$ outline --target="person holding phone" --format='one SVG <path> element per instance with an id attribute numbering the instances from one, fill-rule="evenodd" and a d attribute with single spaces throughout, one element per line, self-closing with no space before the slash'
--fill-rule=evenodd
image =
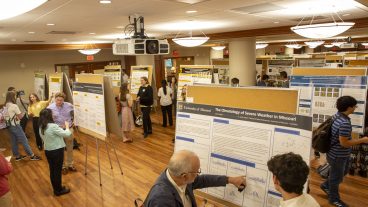
<path id="1" fill-rule="evenodd" d="M 54 193 L 57 196 L 63 195 L 69 193 L 70 189 L 62 185 L 62 171 L 64 156 L 64 147 L 66 147 L 64 140 L 64 137 L 70 140 L 71 132 L 69 126 L 69 122 L 65 120 L 65 129 L 61 128 L 58 124 L 55 123 L 53 117 L 53 113 L 51 109 L 43 109 L 40 113 L 39 123 L 40 127 L 40 134 L 42 139 L 44 143 L 45 150 L 45 154 L 47 158 L 49 166 L 50 174 L 50 178 Z"/>

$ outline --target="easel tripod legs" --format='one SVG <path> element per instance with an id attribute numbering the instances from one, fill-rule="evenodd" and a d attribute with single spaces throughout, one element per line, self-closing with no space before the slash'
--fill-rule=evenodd
<path id="1" fill-rule="evenodd" d="M 111 137 L 109 138 L 114 151 L 114 153 L 116 157 L 118 164 L 119 167 L 122 175 L 123 175 L 123 173 L 121 165 L 119 159 L 117 155 L 115 146 Z"/>
<path id="2" fill-rule="evenodd" d="M 98 164 L 99 176 L 100 186 L 102 186 L 101 177 L 100 163 L 99 152 L 99 147 L 98 138 L 96 138 L 96 142 L 97 156 Z"/>
<path id="3" fill-rule="evenodd" d="M 110 164 L 111 169 L 113 169 L 111 160 L 110 156 L 107 142 L 105 140 L 105 145 L 108 156 L 108 157 Z"/>

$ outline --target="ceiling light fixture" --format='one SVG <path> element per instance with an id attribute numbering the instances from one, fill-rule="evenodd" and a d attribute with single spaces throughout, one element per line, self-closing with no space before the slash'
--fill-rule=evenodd
<path id="1" fill-rule="evenodd" d="M 260 42 L 261 43 L 256 43 L 256 49 L 262 49 L 267 47 L 268 45 L 268 43 Z"/>
<path id="2" fill-rule="evenodd" d="M 95 35 L 97 33 L 92 32 L 88 34 L 92 35 Z"/>
<path id="3" fill-rule="evenodd" d="M 315 41 L 303 42 L 311 48 L 315 48 L 323 44 L 325 42 L 321 40 L 319 41 Z"/>
<path id="4" fill-rule="evenodd" d="M 329 48 L 331 48 L 335 46 L 332 44 L 324 44 L 324 47 Z"/>
<path id="5" fill-rule="evenodd" d="M 111 2 L 111 0 L 100 0 L 99 2 L 102 4 L 110 4 Z"/>
<path id="6" fill-rule="evenodd" d="M 84 47 L 84 49 L 77 50 L 82 54 L 87 55 L 94 55 L 100 52 L 102 50 L 98 48 L 97 48 L 95 44 L 91 43 L 93 44 L 86 44 Z"/>
<path id="7" fill-rule="evenodd" d="M 297 43 L 298 42 L 292 41 L 294 42 L 290 42 L 284 46 L 286 46 L 286 47 L 294 49 L 299 49 L 303 47 L 302 45 Z"/>
<path id="8" fill-rule="evenodd" d="M 368 43 L 366 41 L 365 43 L 360 43 L 364 46 L 368 46 Z"/>
<path id="9" fill-rule="evenodd" d="M 194 47 L 199 46 L 203 44 L 209 40 L 210 38 L 205 35 L 201 30 L 201 33 L 205 36 L 199 37 L 193 37 L 192 33 L 192 29 L 191 31 L 190 29 L 189 34 L 191 36 L 187 37 L 178 38 L 176 37 L 180 34 L 180 30 L 178 33 L 172 40 L 177 44 L 186 47 Z M 188 21 L 192 23 L 193 25 L 192 21 Z"/>
<path id="10" fill-rule="evenodd" d="M 213 50 L 217 50 L 218 51 L 223 50 L 227 47 L 225 46 L 216 46 L 212 47 Z"/>
<path id="11" fill-rule="evenodd" d="M 29 31 L 31 32 L 27 32 L 30 34 L 35 34 L 35 32 Z"/>
<path id="12" fill-rule="evenodd" d="M 338 47 L 339 47 L 344 44 L 348 42 L 341 40 L 341 41 L 338 39 L 336 40 L 331 44 Z"/>
<path id="13" fill-rule="evenodd" d="M 34 0 L 30 1 L 28 0 L 27 1 L 23 0 L 3 0 L 1 1 L 0 2 L 0 20 L 8 19 L 25 13 L 30 11 L 40 6 L 46 2 L 48 1 L 46 0 Z"/>
<path id="14" fill-rule="evenodd" d="M 197 12 L 196 10 L 190 10 L 185 12 L 188 14 L 194 13 L 198 13 Z"/>
<path id="15" fill-rule="evenodd" d="M 279 24 L 281 22 L 278 21 L 276 21 L 272 23 L 276 24 Z"/>
<path id="16" fill-rule="evenodd" d="M 314 15 L 312 18 L 309 24 L 304 25 L 300 25 L 305 18 L 304 16 L 298 24 L 299 25 L 290 28 L 292 31 L 301 36 L 308 38 L 316 39 L 333 37 L 334 36 L 338 35 L 346 31 L 356 24 L 353 22 L 344 22 L 341 18 L 337 13 L 335 13 L 337 17 L 341 20 L 341 22 L 337 22 L 334 16 L 334 14 L 330 14 L 334 22 L 328 23 L 313 24 L 314 19 Z"/>
<path id="17" fill-rule="evenodd" d="M 50 23 L 48 23 L 47 26 L 54 26 L 56 24 Z"/>

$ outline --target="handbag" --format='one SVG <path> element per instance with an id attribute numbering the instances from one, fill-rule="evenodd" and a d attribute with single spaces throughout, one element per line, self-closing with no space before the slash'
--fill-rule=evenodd
<path id="1" fill-rule="evenodd" d="M 135 121 L 136 125 L 141 126 L 143 125 L 143 120 L 142 115 L 141 115 L 137 116 L 137 117 Z"/>

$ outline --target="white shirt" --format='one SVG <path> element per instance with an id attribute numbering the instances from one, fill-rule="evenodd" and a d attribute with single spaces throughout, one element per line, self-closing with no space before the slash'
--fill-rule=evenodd
<path id="1" fill-rule="evenodd" d="M 7 118 L 11 120 L 11 124 L 12 126 L 19 125 L 20 122 L 17 116 L 15 116 L 21 114 L 21 112 L 19 108 L 16 104 L 11 103 L 7 103 L 6 105 L 8 114 L 10 116 Z M 13 118 L 14 116 L 14 120 Z M 15 119 L 15 123 L 14 121 Z"/>
<path id="2" fill-rule="evenodd" d="M 182 186 L 178 186 L 171 176 L 168 169 L 167 171 L 166 169 L 166 175 L 168 178 L 168 179 L 173 186 L 174 186 L 178 193 L 182 201 L 184 207 L 192 207 L 190 198 L 188 197 L 190 196 L 186 196 L 185 193 L 186 187 L 187 185 Z"/>
<path id="3" fill-rule="evenodd" d="M 320 207 L 320 206 L 312 196 L 308 194 L 303 194 L 295 198 L 287 200 L 286 201 L 282 200 L 280 202 L 280 207 Z"/>
<path id="4" fill-rule="evenodd" d="M 172 99 L 171 97 L 172 93 L 172 89 L 170 87 L 166 86 L 166 92 L 167 92 L 165 96 L 162 86 L 159 90 L 158 93 L 158 97 L 160 97 L 160 105 L 163 106 L 167 106 L 172 104 Z"/>

